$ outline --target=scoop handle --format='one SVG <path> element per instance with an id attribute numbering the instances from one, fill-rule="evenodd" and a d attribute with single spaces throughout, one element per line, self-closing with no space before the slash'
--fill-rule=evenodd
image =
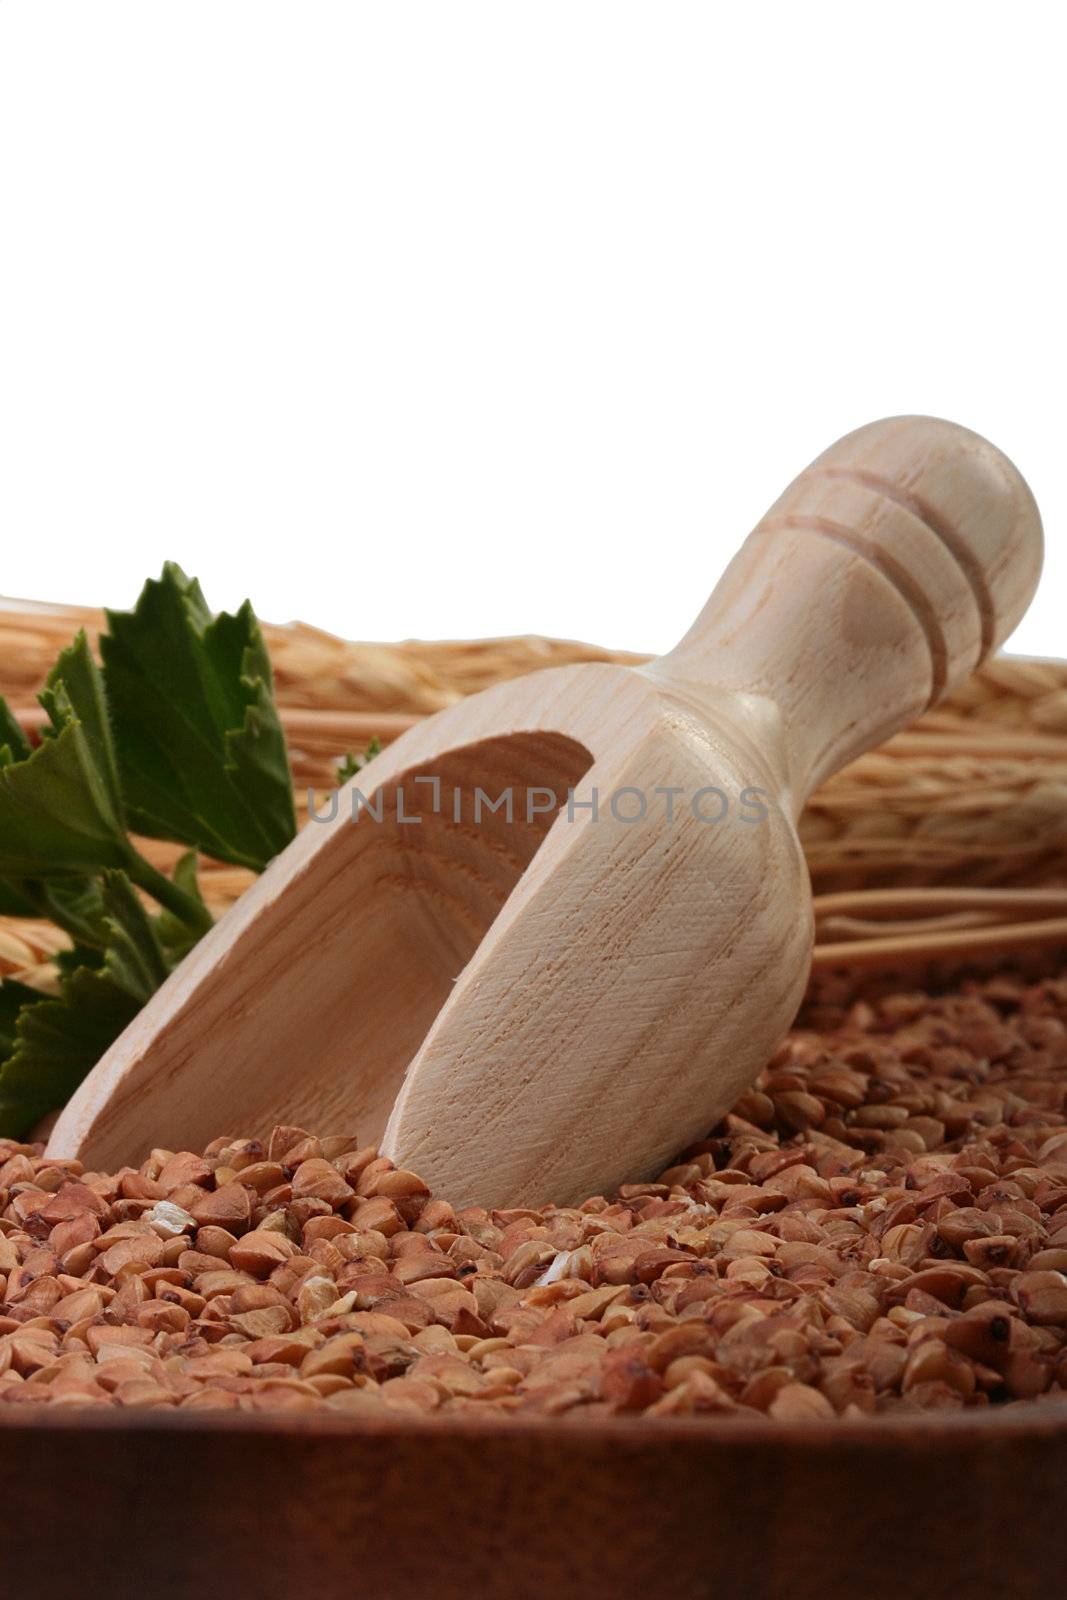
<path id="1" fill-rule="evenodd" d="M 781 711 L 788 767 L 797 805 L 823 779 L 916 718 L 962 680 L 1011 633 L 1034 595 L 1044 548 L 1039 513 L 1028 485 L 1008 458 L 982 437 L 942 419 L 906 415 L 869 424 L 837 441 L 792 483 L 745 541 L 688 634 L 656 667 L 665 678 L 772 699 Z"/>

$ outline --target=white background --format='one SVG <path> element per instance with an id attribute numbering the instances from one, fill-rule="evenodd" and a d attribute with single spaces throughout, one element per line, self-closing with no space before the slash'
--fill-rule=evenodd
<path id="1" fill-rule="evenodd" d="M 356 638 L 546 632 L 636 648 L 666 648 L 688 623 L 736 543 L 788 479 L 835 436 L 870 418 L 909 409 L 949 415 L 987 434 L 1016 458 L 1043 505 L 1049 548 L 1042 591 L 1012 648 L 1067 655 L 1061 622 L 1067 592 L 1062 41 L 1056 7 L 1025 3 L 725 4 L 535 3 L 276 4 L 269 0 L 0 0 L 0 593 L 126 605 L 167 556 L 201 577 L 213 605 L 233 605 L 248 591 L 265 618 L 302 617 Z"/>

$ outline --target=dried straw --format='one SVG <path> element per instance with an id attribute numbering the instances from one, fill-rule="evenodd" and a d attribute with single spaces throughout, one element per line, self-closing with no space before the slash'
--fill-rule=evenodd
<path id="1" fill-rule="evenodd" d="M 998 656 L 936 710 L 822 786 L 804 812 L 800 830 L 816 893 L 817 966 L 913 966 L 927 961 L 988 960 L 1024 947 L 1067 946 L 1067 874 L 1067 663 Z M 542 667 L 585 661 L 639 662 L 641 657 L 569 641 L 527 638 L 385 644 L 353 643 L 301 623 L 266 627 L 281 712 L 289 740 L 298 799 L 332 784 L 336 759 L 347 750 L 362 750 L 373 735 L 386 744 L 421 718 L 491 684 Z M 80 626 L 95 637 L 103 618 L 95 609 L 0 602 L 0 691 L 29 726 L 40 719 L 34 694 L 56 655 Z M 0 920 L 0 972 L 34 973 L 55 946 L 55 931 L 45 924 Z M 208 863 L 203 877 L 210 902 L 219 910 L 241 894 L 248 874 Z M 175 858 L 170 846 L 152 845 L 149 852 L 164 866 Z"/>

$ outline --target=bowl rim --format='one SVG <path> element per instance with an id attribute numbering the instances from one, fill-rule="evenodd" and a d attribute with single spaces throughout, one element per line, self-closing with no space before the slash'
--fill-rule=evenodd
<path id="1" fill-rule="evenodd" d="M 51 1406 L 47 1402 L 0 1405 L 0 1433 L 136 1435 L 264 1435 L 293 1440 L 321 1436 L 352 1438 L 446 1440 L 557 1441 L 562 1448 L 579 1442 L 600 1447 L 611 1444 L 700 1446 L 704 1451 L 776 1446 L 831 1453 L 835 1451 L 876 1453 L 904 1448 L 999 1447 L 1010 1441 L 1067 1442 L 1067 1392 L 992 1408 L 904 1413 L 808 1422 L 778 1422 L 766 1417 L 706 1416 L 701 1417 L 581 1416 L 580 1409 L 560 1416 L 456 1413 L 348 1416 L 327 1410 L 262 1412 L 75 1405 Z"/>

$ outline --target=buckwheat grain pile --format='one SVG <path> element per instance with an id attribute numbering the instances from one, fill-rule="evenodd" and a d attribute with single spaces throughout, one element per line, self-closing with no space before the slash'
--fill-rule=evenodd
<path id="1" fill-rule="evenodd" d="M 0 1404 L 257 1409 L 321 1407 L 359 1415 L 419 1412 L 758 1415 L 793 1421 L 899 1410 L 999 1405 L 1067 1390 L 1067 974 L 1036 983 L 1006 974 L 943 997 L 905 992 L 823 1013 L 824 1032 L 795 1031 L 730 1117 L 658 1179 L 567 1209 L 459 1210 L 351 1136 L 277 1127 L 266 1142 L 221 1137 L 201 1155 L 157 1149 L 141 1167 L 106 1176 L 44 1159 L 40 1148 L 0 1141 Z"/>

